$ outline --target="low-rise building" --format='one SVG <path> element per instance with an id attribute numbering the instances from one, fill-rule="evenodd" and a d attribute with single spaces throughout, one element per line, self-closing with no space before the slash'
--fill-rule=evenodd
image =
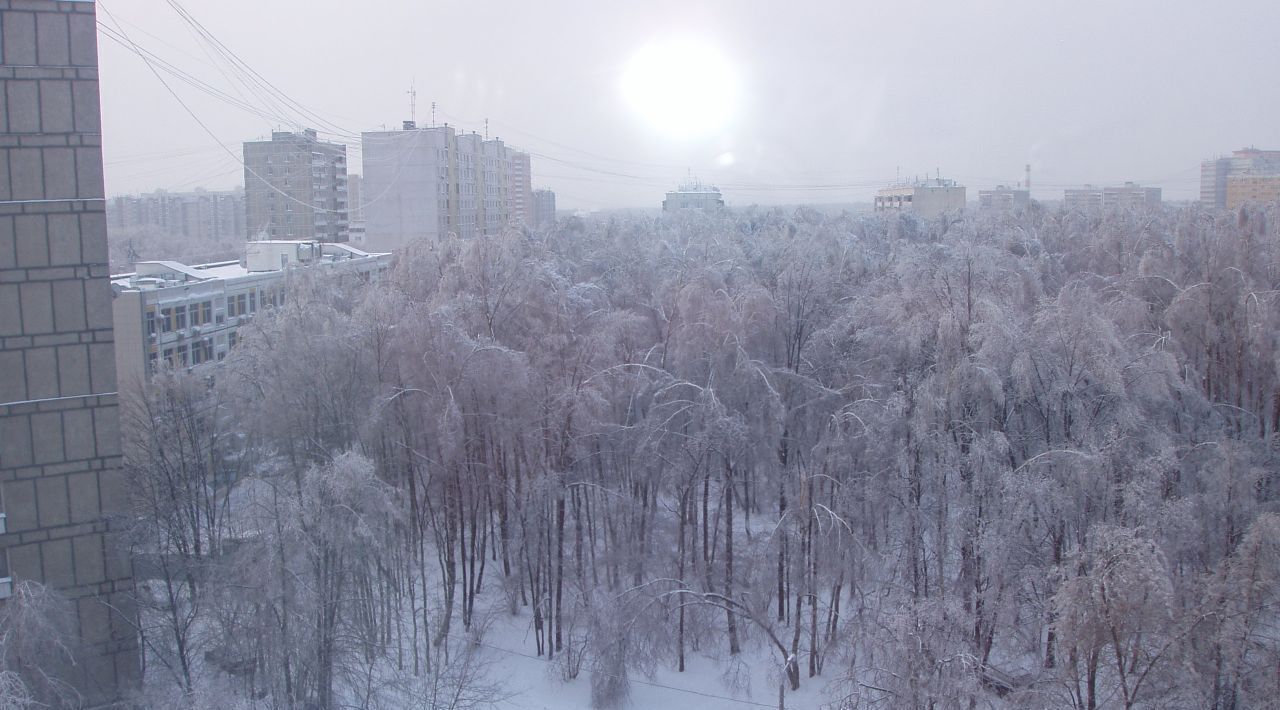
<path id="1" fill-rule="evenodd" d="M 691 209 L 702 210 L 712 210 L 723 208 L 725 204 L 722 194 L 717 187 L 703 184 L 695 179 L 680 185 L 678 189 L 667 193 L 663 203 L 663 212 L 674 212 Z"/>
<path id="2" fill-rule="evenodd" d="M 282 304 L 287 293 L 287 275 L 296 268 L 322 268 L 375 277 L 390 267 L 391 253 L 367 253 L 345 243 L 329 243 L 312 240 L 247 242 L 244 260 L 190 265 L 169 261 L 147 261 L 136 263 L 136 272 L 111 276 L 117 378 L 120 392 L 137 391 L 149 376 L 166 367 L 193 367 L 222 360 L 237 341 L 237 330 L 261 310 Z"/>
<path id="3" fill-rule="evenodd" d="M 1095 210 L 1134 209 L 1156 207 L 1162 203 L 1162 188 L 1140 186 L 1132 182 L 1127 182 L 1121 186 L 1099 187 L 1087 185 L 1081 188 L 1065 189 L 1063 204 L 1068 209 Z"/>
<path id="4" fill-rule="evenodd" d="M 948 211 L 964 209 L 966 202 L 966 188 L 954 180 L 935 178 L 890 186 L 877 191 L 874 201 L 875 212 L 911 212 L 927 218 L 936 217 Z"/>
<path id="5" fill-rule="evenodd" d="M 1000 185 L 993 189 L 978 191 L 978 202 L 981 209 L 1004 211 L 1013 211 L 1026 208 L 1030 203 L 1030 193 L 1029 189 L 1016 188 Z"/>

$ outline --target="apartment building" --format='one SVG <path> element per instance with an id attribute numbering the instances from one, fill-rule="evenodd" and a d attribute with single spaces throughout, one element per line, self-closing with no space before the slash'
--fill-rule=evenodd
<path id="1" fill-rule="evenodd" d="M 1013 211 L 1024 209 L 1030 205 L 1030 190 L 1000 185 L 993 189 L 979 191 L 978 196 L 979 209 L 1001 211 Z"/>
<path id="2" fill-rule="evenodd" d="M 894 185 L 878 190 L 874 200 L 874 211 L 879 212 L 910 212 L 926 218 L 934 218 L 947 212 L 964 209 L 966 202 L 966 188 L 954 180 L 935 178 Z"/>
<path id="3" fill-rule="evenodd" d="M 191 266 L 171 261 L 148 261 L 136 263 L 135 272 L 111 276 L 112 314 L 116 330 L 115 346 L 117 379 L 122 393 L 138 392 L 149 376 L 164 368 L 186 368 L 221 361 L 238 340 L 238 330 L 259 312 L 282 304 L 287 295 L 289 275 L 299 268 L 313 268 L 375 278 L 390 267 L 390 253 L 367 253 L 348 244 L 303 240 L 248 241 L 244 259 Z"/>
<path id="4" fill-rule="evenodd" d="M 1249 176 L 1257 177 L 1280 176 L 1280 150 L 1262 150 L 1250 147 L 1234 151 L 1231 156 L 1206 160 L 1201 162 L 1201 185 L 1200 200 L 1203 205 L 1211 207 L 1228 207 L 1230 179 Z M 1237 188 L 1237 193 L 1248 190 L 1247 183 L 1241 183 Z"/>
<path id="5" fill-rule="evenodd" d="M 539 189 L 532 191 L 532 226 L 539 227 L 553 226 L 556 221 L 556 195 L 551 189 Z"/>
<path id="6" fill-rule="evenodd" d="M 348 198 L 346 151 L 345 145 L 318 140 L 316 131 L 308 129 L 298 132 L 272 132 L 270 140 L 244 142 L 246 233 L 250 240 L 315 240 L 327 242 L 347 242 L 349 237 Z"/>
<path id="7" fill-rule="evenodd" d="M 1264 175 L 1245 174 L 1230 176 L 1227 181 L 1226 202 L 1225 206 L 1229 209 L 1236 209 L 1245 204 L 1259 204 L 1280 202 L 1280 174 Z"/>
<path id="8" fill-rule="evenodd" d="M 1138 209 L 1159 206 L 1162 202 L 1162 188 L 1140 186 L 1132 182 L 1126 182 L 1121 186 L 1097 187 L 1089 185 L 1079 188 L 1065 190 L 1063 204 L 1068 209 L 1093 210 Z"/>
<path id="9" fill-rule="evenodd" d="M 419 128 L 413 121 L 404 121 L 402 130 L 364 132 L 362 138 L 365 245 L 369 248 L 384 251 L 399 249 L 418 239 L 434 239 L 452 233 L 464 238 L 495 234 L 523 223 L 523 199 L 531 193 L 527 154 L 512 149 L 499 139 L 486 139 L 475 133 L 460 133 L 448 125 Z"/>
<path id="10" fill-rule="evenodd" d="M 122 471 L 109 288 L 94 3 L 48 0 L 0 1 L 0 96 L 6 97 L 0 134 L 0 230 L 0 464 L 0 605 L 23 582 L 41 583 L 69 602 L 74 639 L 64 646 L 74 655 L 52 654 L 36 665 L 14 669 L 21 673 L 40 673 L 71 685 L 80 696 L 79 708 L 105 707 L 121 699 L 140 679 L 129 552 L 115 521 L 128 511 L 127 485 Z M 58 705 L 57 699 L 37 698 L 36 706 Z"/>
<path id="11" fill-rule="evenodd" d="M 156 228 L 170 235 L 202 240 L 233 236 L 243 236 L 246 232 L 244 191 L 219 191 L 169 192 L 161 190 L 151 193 L 113 197 L 108 200 L 106 210 L 108 229 L 114 232 L 123 232 L 150 227 Z"/>

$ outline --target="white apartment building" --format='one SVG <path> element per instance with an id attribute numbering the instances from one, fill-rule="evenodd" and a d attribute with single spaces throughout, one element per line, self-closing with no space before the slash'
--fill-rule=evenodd
<path id="1" fill-rule="evenodd" d="M 314 240 L 248 241 L 244 260 L 190 266 L 171 261 L 146 261 L 135 264 L 136 272 L 111 276 L 117 379 L 119 391 L 138 390 L 148 377 L 164 367 L 193 367 L 222 360 L 237 341 L 238 329 L 260 311 L 283 303 L 287 293 L 287 275 L 297 268 L 331 269 L 374 278 L 389 268 L 392 254 L 365 252 L 343 243 L 327 243 Z"/>
<path id="2" fill-rule="evenodd" d="M 1064 190 L 1063 206 L 1068 209 L 1097 210 L 1129 209 L 1153 207 L 1159 206 L 1162 201 L 1162 188 L 1140 186 L 1132 182 L 1127 182 L 1120 186 L 1098 187 L 1089 185 L 1079 188 Z"/>
<path id="3" fill-rule="evenodd" d="M 413 121 L 405 121 L 402 130 L 366 132 L 362 134 L 364 243 L 368 248 L 384 251 L 399 249 L 418 239 L 437 239 L 451 232 L 465 238 L 497 234 L 508 227 L 521 226 L 526 220 L 526 206 L 531 194 L 528 155 L 505 145 L 500 139 L 486 139 L 476 133 L 459 133 L 447 124 L 436 127 L 418 127 Z"/>

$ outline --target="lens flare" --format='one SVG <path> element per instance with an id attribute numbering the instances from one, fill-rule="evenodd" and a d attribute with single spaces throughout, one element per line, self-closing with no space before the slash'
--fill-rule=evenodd
<path id="1" fill-rule="evenodd" d="M 642 47 L 628 63 L 622 77 L 621 93 L 628 106 L 654 130 L 674 138 L 698 138 L 722 130 L 732 118 L 738 105 L 739 81 L 731 62 L 711 44 L 691 38 L 671 38 L 650 42 Z"/>

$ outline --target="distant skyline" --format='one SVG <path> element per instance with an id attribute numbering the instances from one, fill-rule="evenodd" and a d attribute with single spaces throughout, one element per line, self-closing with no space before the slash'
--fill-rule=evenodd
<path id="1" fill-rule="evenodd" d="M 1280 47 L 1270 35 L 1280 23 L 1280 6 L 1266 2 L 979 2 L 905 6 L 827 1 L 785 5 L 777 2 L 507 3 L 300 0 L 193 2 L 179 4 L 264 80 L 310 112 L 309 116 L 237 80 L 230 63 L 201 41 L 168 0 L 111 0 L 98 4 L 101 23 L 264 116 L 209 96 L 160 72 L 214 136 L 239 158 L 242 143 L 281 129 L 311 128 L 350 143 L 350 171 L 361 172 L 357 134 L 409 119 L 411 84 L 416 90 L 418 123 L 429 123 L 435 101 L 437 122 L 483 132 L 533 153 L 534 186 L 555 189 L 560 208 L 658 207 L 664 193 L 691 174 L 721 187 L 729 204 L 869 202 L 878 184 L 938 172 L 976 190 L 1020 181 L 1030 162 L 1034 197 L 1059 200 L 1065 187 L 1130 181 L 1163 188 L 1166 200 L 1197 198 L 1200 160 L 1250 145 L 1280 149 L 1280 97 L 1266 77 L 1280 62 Z M 99 32 L 107 194 L 239 186 L 244 168 L 178 104 L 138 55 Z M 675 40 L 713 49 L 735 77 L 734 109 L 715 130 L 690 136 L 655 130 L 622 87 L 630 61 L 646 47 Z"/>

